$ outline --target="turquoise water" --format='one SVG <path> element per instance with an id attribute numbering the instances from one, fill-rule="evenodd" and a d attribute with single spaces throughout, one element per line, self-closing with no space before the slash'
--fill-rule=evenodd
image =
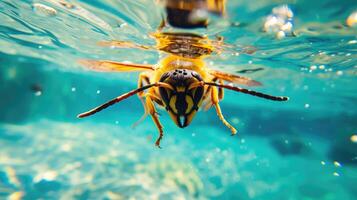
<path id="1" fill-rule="evenodd" d="M 206 59 L 208 66 L 228 72 L 241 74 L 259 81 L 264 85 L 253 89 L 266 93 L 289 96 L 289 102 L 275 102 L 227 91 L 221 105 L 224 115 L 238 130 L 237 136 L 231 137 L 228 129 L 222 125 L 213 109 L 199 112 L 189 127 L 181 129 L 174 124 L 164 110 L 159 110 L 165 133 L 160 149 L 153 146 L 158 132 L 149 117 L 134 129 L 132 125 L 143 113 L 142 103 L 135 97 L 128 99 L 92 117 L 85 119 L 77 119 L 76 115 L 136 87 L 138 73 L 100 73 L 87 70 L 77 63 L 78 59 L 102 59 L 156 64 L 161 55 L 156 51 L 99 47 L 96 42 L 115 39 L 134 42 L 144 45 L 154 45 L 155 41 L 148 36 L 160 23 L 163 11 L 150 0 L 131 1 L 94 0 L 70 1 L 75 7 L 65 7 L 56 0 L 0 0 L 0 199 L 245 199 L 329 199 L 357 200 L 357 143 L 353 142 L 357 134 L 357 28 L 345 26 L 345 21 L 357 8 L 356 1 L 305 1 L 228 1 L 227 6 L 227 16 L 222 19 L 216 18 L 208 28 L 188 31 L 207 35 L 212 38 L 217 34 L 225 37 L 225 42 L 233 46 L 230 50 Z M 294 14 L 287 20 L 292 26 L 288 30 L 265 25 L 274 8 L 280 8 L 286 3 Z M 46 12 L 35 6 L 37 2 L 52 8 Z M 244 47 L 253 47 L 257 50 L 251 54 L 244 53 Z M 174 28 L 167 31 L 182 31 Z"/>

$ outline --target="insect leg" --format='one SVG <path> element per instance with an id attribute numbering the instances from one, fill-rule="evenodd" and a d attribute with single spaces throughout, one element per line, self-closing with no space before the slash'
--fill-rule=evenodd
<path id="1" fill-rule="evenodd" d="M 226 121 L 221 111 L 221 109 L 218 103 L 219 102 L 219 98 L 218 89 L 216 87 L 212 87 L 211 92 L 211 100 L 213 105 L 215 106 L 216 110 L 218 116 L 225 126 L 227 126 L 231 131 L 233 136 L 234 135 L 235 135 L 237 131 L 233 126 Z"/>
<path id="2" fill-rule="evenodd" d="M 151 84 L 150 81 L 150 79 L 148 75 L 144 73 L 140 73 L 138 80 L 138 88 L 145 86 L 143 85 Z M 144 94 L 144 91 L 143 91 L 139 93 L 138 94 L 139 98 L 143 98 Z"/>
<path id="3" fill-rule="evenodd" d="M 223 88 L 218 88 L 218 98 L 220 102 L 222 100 L 224 96 L 224 92 Z M 208 101 L 204 107 L 205 112 L 206 111 L 213 105 L 212 102 L 213 101 Z M 213 87 L 209 86 L 207 89 L 207 91 L 204 96 L 204 98 L 205 100 L 207 96 L 211 94 L 211 88 Z M 219 80 L 215 77 L 216 78 L 212 79 L 212 82 L 216 82 L 218 80 L 220 84 L 223 84 L 223 80 Z"/>
<path id="4" fill-rule="evenodd" d="M 159 136 L 155 143 L 156 146 L 160 148 L 160 142 L 163 136 L 163 127 L 160 122 L 158 116 L 157 112 L 154 106 L 154 103 L 150 94 L 149 94 L 145 96 L 146 104 L 146 108 L 148 112 L 151 116 L 159 132 Z"/>
<path id="5" fill-rule="evenodd" d="M 139 120 L 135 122 L 132 126 L 134 128 L 140 123 L 147 117 L 148 113 L 145 102 L 144 101 L 144 95 L 145 97 L 144 91 L 138 93 L 138 96 L 144 108 L 144 113 L 140 118 Z M 150 79 L 148 75 L 144 73 L 140 73 L 138 80 L 138 88 L 140 88 L 144 86 L 145 83 L 145 85 L 150 84 Z"/>

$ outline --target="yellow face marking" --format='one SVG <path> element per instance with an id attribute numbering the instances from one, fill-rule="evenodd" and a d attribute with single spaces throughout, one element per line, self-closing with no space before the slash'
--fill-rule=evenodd
<path id="1" fill-rule="evenodd" d="M 187 115 L 187 124 L 190 124 L 192 120 L 196 113 L 195 109 L 192 113 L 191 111 L 191 114 Z"/>
<path id="2" fill-rule="evenodd" d="M 185 87 L 181 86 L 182 87 L 177 87 L 177 92 L 184 92 L 185 91 Z"/>
<path id="3" fill-rule="evenodd" d="M 195 96 L 197 89 L 198 88 L 194 88 L 192 91 L 192 95 Z"/>
<path id="4" fill-rule="evenodd" d="M 190 96 L 186 95 L 185 99 L 187 104 L 187 108 L 185 112 L 187 114 L 190 112 L 194 104 L 193 100 Z"/>
<path id="5" fill-rule="evenodd" d="M 174 113 L 178 113 L 177 109 L 176 108 L 176 98 L 177 100 L 176 95 L 173 95 L 170 100 L 169 105 L 173 111 Z"/>
<path id="6" fill-rule="evenodd" d="M 169 115 L 176 125 L 179 126 L 177 119 L 177 115 L 170 111 L 169 112 L 168 111 Z"/>

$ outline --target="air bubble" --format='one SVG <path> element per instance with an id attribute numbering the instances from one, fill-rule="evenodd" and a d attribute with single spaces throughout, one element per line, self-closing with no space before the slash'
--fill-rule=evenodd
<path id="1" fill-rule="evenodd" d="M 335 73 L 339 76 L 343 75 L 343 71 L 340 71 L 340 70 Z"/>
<path id="2" fill-rule="evenodd" d="M 346 24 L 351 27 L 356 26 L 357 24 L 357 11 L 356 11 L 352 13 L 351 13 L 347 19 L 346 20 Z"/>
<path id="3" fill-rule="evenodd" d="M 280 31 L 276 33 L 276 38 L 278 39 L 282 39 L 286 37 L 286 35 L 284 31 Z"/>
<path id="4" fill-rule="evenodd" d="M 35 94 L 35 96 L 41 96 L 42 94 L 42 92 L 40 91 L 36 91 Z"/>
<path id="5" fill-rule="evenodd" d="M 341 167 L 342 166 L 338 161 L 334 161 L 334 166 L 337 167 Z"/>
<path id="6" fill-rule="evenodd" d="M 310 65 L 310 70 L 312 70 L 312 71 L 317 69 L 317 66 L 316 65 L 312 65 L 311 67 Z"/>
<path id="7" fill-rule="evenodd" d="M 356 143 L 357 143 L 357 135 L 352 135 L 350 138 L 351 142 Z"/>

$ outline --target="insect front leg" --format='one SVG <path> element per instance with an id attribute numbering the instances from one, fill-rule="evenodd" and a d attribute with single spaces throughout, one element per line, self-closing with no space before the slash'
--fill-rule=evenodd
<path id="1" fill-rule="evenodd" d="M 138 80 L 138 88 L 143 87 L 145 85 L 151 84 L 149 76 L 145 73 L 140 73 Z M 144 91 L 138 93 L 139 98 L 141 98 L 141 100 L 144 96 Z"/>
<path id="2" fill-rule="evenodd" d="M 159 136 L 155 143 L 156 146 L 160 148 L 160 142 L 163 136 L 163 127 L 160 122 L 158 116 L 158 114 L 155 108 L 154 103 L 152 98 L 155 98 L 155 96 L 154 96 L 149 93 L 148 92 L 145 96 L 146 104 L 145 103 L 147 111 L 151 116 L 159 132 Z"/>
<path id="3" fill-rule="evenodd" d="M 139 120 L 135 122 L 132 126 L 133 128 L 137 126 L 140 123 L 147 117 L 148 113 L 144 100 L 145 93 L 142 91 L 137 94 L 140 100 L 141 101 L 144 108 L 144 113 L 140 118 Z M 140 88 L 144 86 L 145 85 L 151 84 L 150 81 L 150 79 L 148 75 L 144 73 L 142 73 L 139 75 L 138 82 L 138 88 Z"/>
<path id="4" fill-rule="evenodd" d="M 211 90 L 211 100 L 213 105 L 215 106 L 216 110 L 218 116 L 225 126 L 227 126 L 231 131 L 233 136 L 234 135 L 235 135 L 237 131 L 233 126 L 226 121 L 221 111 L 221 109 L 218 102 L 219 102 L 219 93 L 217 88 L 216 87 L 212 87 Z"/>
<path id="5" fill-rule="evenodd" d="M 218 88 L 218 100 L 220 101 L 222 100 L 224 96 L 224 92 L 223 88 Z M 205 99 L 209 96 L 211 95 L 211 91 L 212 87 L 210 86 L 208 86 L 206 93 L 204 95 L 203 99 Z M 204 110 L 207 111 L 213 104 L 211 100 L 209 101 L 208 101 L 204 107 Z M 220 84 L 223 84 L 223 81 L 215 77 L 216 78 L 212 79 L 212 82 L 216 82 L 218 80 Z"/>

